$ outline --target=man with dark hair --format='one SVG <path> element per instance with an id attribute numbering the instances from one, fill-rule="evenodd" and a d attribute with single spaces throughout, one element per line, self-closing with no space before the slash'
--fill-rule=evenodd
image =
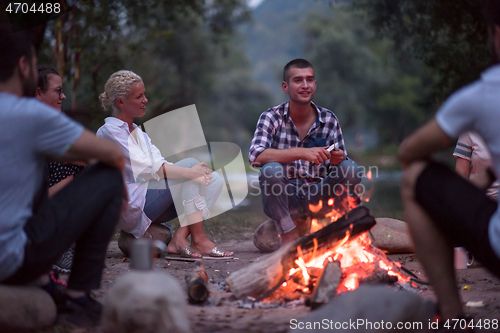
<path id="1" fill-rule="evenodd" d="M 354 195 L 355 187 L 360 181 L 359 167 L 356 163 L 348 159 L 341 130 L 338 119 L 332 111 L 315 105 L 312 101 L 316 88 L 316 81 L 312 64 L 304 59 L 296 59 L 291 61 L 284 67 L 282 89 L 289 97 L 289 101 L 269 109 L 260 115 L 249 152 L 249 159 L 252 166 L 262 166 L 259 177 L 264 212 L 274 221 L 283 243 L 288 243 L 299 237 L 304 226 L 300 225 L 310 216 L 309 204 L 318 205 L 320 200 L 325 207 L 329 198 L 340 196 L 346 200 L 347 194 Z"/>
<path id="2" fill-rule="evenodd" d="M 425 125 L 404 141 L 400 148 L 399 157 L 405 171 L 401 184 L 401 191 L 405 212 L 405 219 L 409 224 L 417 254 L 436 293 L 439 303 L 441 317 L 445 320 L 459 318 L 464 316 L 454 272 L 454 246 L 464 246 L 483 264 L 492 272 L 500 277 L 500 213 L 497 203 L 487 197 L 485 190 L 494 179 L 494 173 L 491 169 L 484 178 L 489 181 L 471 184 L 445 166 L 431 161 L 431 154 L 448 146 L 463 132 L 472 130 L 480 134 L 491 152 L 496 174 L 500 174 L 500 101 L 500 0 L 488 1 L 486 13 L 489 19 L 489 44 L 496 63 L 481 74 L 481 78 L 451 95 L 442 105 L 435 118 Z"/>
<path id="3" fill-rule="evenodd" d="M 24 31 L 13 34 L 8 27 L 2 26 L 0 30 L 0 119 L 0 155 L 2 159 L 0 166 L 0 283 L 13 285 L 30 284 L 38 285 L 50 293 L 56 303 L 59 314 L 63 314 L 67 322 L 80 326 L 94 325 L 99 322 L 102 306 L 90 296 L 90 291 L 99 287 L 107 246 L 119 217 L 123 197 L 125 193 L 121 171 L 124 165 L 124 158 L 119 148 L 110 142 L 99 138 L 61 113 L 33 98 L 37 85 L 36 57 L 28 34 Z M 44 178 L 44 163 L 47 156 L 63 161 L 81 160 L 86 161 L 95 160 L 100 163 L 92 165 L 77 178 L 53 197 L 48 199 Z M 74 242 L 76 242 L 75 256 L 67 290 L 63 290 L 49 278 L 48 273 L 53 263 Z"/>
<path id="4" fill-rule="evenodd" d="M 288 82 L 291 68 L 299 68 L 304 69 L 309 68 L 313 71 L 314 71 L 314 67 L 313 66 L 310 62 L 305 59 L 298 58 L 293 60 L 286 64 L 283 70 L 283 82 Z"/>

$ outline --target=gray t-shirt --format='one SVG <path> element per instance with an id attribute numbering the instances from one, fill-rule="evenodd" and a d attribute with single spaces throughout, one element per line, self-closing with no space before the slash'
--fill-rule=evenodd
<path id="1" fill-rule="evenodd" d="M 500 65 L 495 65 L 483 72 L 480 79 L 469 85 L 461 89 L 449 97 L 437 113 L 436 120 L 445 133 L 451 137 L 456 138 L 463 132 L 472 130 L 480 134 L 490 151 L 497 176 L 500 176 Z M 500 257 L 500 204 L 499 208 L 493 215 L 490 220 L 488 236 L 493 249 L 498 257 Z M 498 199 L 500 203 L 500 195 Z"/>
<path id="2" fill-rule="evenodd" d="M 27 238 L 23 228 L 28 219 L 32 216 L 32 207 L 34 197 L 42 185 L 45 159 L 46 155 L 56 157 L 63 155 L 82 133 L 83 127 L 70 119 L 63 114 L 33 98 L 20 98 L 14 95 L 6 93 L 0 93 L 0 257 L 0 281 L 4 280 L 15 272 L 22 264 L 24 257 L 24 249 Z"/>

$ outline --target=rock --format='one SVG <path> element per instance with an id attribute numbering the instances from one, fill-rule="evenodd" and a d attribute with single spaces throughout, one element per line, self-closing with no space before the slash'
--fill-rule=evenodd
<path id="1" fill-rule="evenodd" d="M 274 251 L 280 248 L 280 240 L 278 232 L 274 223 L 271 219 L 269 219 L 261 224 L 257 229 L 254 234 L 253 241 L 254 245 L 261 251 L 265 253 L 275 252 Z"/>
<path id="2" fill-rule="evenodd" d="M 170 229 L 163 225 L 159 224 L 151 224 L 144 234 L 142 238 L 147 238 L 152 239 L 159 240 L 167 244 L 170 242 L 172 235 Z M 130 256 L 130 248 L 131 242 L 137 239 L 132 235 L 121 230 L 120 231 L 120 235 L 118 241 L 118 247 L 126 257 Z"/>
<path id="3" fill-rule="evenodd" d="M 372 240 L 372 244 L 389 254 L 400 253 L 414 253 L 414 246 L 410 236 L 408 226 L 406 222 L 389 218 L 376 218 L 377 223 L 370 231 L 369 235 Z"/>
<path id="4" fill-rule="evenodd" d="M 57 316 L 57 310 L 54 302 L 51 296 L 46 292 L 40 288 L 32 286 L 12 286 L 0 285 L 0 332 L 10 332 L 20 330 L 32 330 L 41 329 L 53 325 Z"/>
<path id="5" fill-rule="evenodd" d="M 273 252 L 280 248 L 280 238 L 274 222 L 270 219 L 262 223 L 256 230 L 254 234 L 253 240 L 254 244 L 261 252 L 268 253 Z M 300 237 L 310 233 L 311 225 L 311 218 L 306 218 L 304 219 L 298 219 L 294 221 L 298 231 Z"/>
<path id="6" fill-rule="evenodd" d="M 433 332 L 429 328 L 429 321 L 433 319 L 437 310 L 436 305 L 413 294 L 405 291 L 395 291 L 390 288 L 382 286 L 360 286 L 356 290 L 343 293 L 331 302 L 314 311 L 299 321 L 291 319 L 290 324 L 291 332 L 347 332 Z M 397 327 L 398 323 L 409 326 Z"/>
<path id="7" fill-rule="evenodd" d="M 104 332 L 114 333 L 118 332 L 125 333 L 180 333 L 191 332 L 186 313 L 186 297 L 184 289 L 174 278 L 165 273 L 150 271 L 133 271 L 121 277 L 110 290 L 105 300 L 102 323 Z"/>

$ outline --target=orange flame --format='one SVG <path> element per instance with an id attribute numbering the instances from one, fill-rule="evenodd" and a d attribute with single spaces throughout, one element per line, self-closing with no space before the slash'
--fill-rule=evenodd
<path id="1" fill-rule="evenodd" d="M 307 267 L 313 267 L 322 268 L 326 258 L 329 261 L 338 260 L 343 270 L 349 267 L 362 263 L 368 264 L 373 263 L 377 260 L 380 268 L 388 271 L 387 275 L 396 276 L 399 281 L 410 282 L 409 278 L 394 270 L 402 266 L 400 263 L 390 261 L 384 256 L 378 256 L 370 251 L 370 247 L 371 241 L 366 232 L 349 241 L 350 232 L 347 232 L 345 237 L 334 247 L 323 254 L 316 257 L 317 241 L 315 238 L 315 246 L 311 260 L 306 263 L 303 258 L 303 254 L 301 248 L 297 246 L 297 252 L 299 257 L 295 262 L 299 268 L 290 268 L 289 277 L 300 270 L 307 284 L 310 280 L 310 276 L 307 271 Z M 360 285 L 357 273 L 351 273 L 342 282 L 338 290 L 354 290 Z"/>
<path id="2" fill-rule="evenodd" d="M 400 272 L 395 272 L 393 269 L 393 265 L 397 267 L 401 267 L 401 264 L 398 262 L 393 262 L 395 263 L 389 262 L 384 262 L 384 260 L 380 260 L 379 263 L 379 267 L 383 269 L 388 271 L 388 275 L 392 276 L 396 276 L 400 281 L 409 282 L 410 278 L 399 273 Z M 386 257 L 385 260 L 387 260 Z"/>
<path id="3" fill-rule="evenodd" d="M 342 283 L 344 287 L 348 290 L 354 290 L 359 286 L 359 282 L 357 278 L 357 274 L 355 273 L 348 275 L 343 281 Z"/>
<path id="4" fill-rule="evenodd" d="M 356 199 L 350 196 L 348 196 L 348 210 L 351 210 L 357 207 L 357 203 Z"/>
<path id="5" fill-rule="evenodd" d="M 336 250 L 336 253 L 340 255 L 339 259 L 342 267 L 343 268 L 349 267 L 359 263 L 371 263 L 375 261 L 376 256 L 365 249 L 370 245 L 371 241 L 367 236 L 367 233 L 364 233 L 355 239 L 349 242 L 344 246 L 341 247 Z"/>
<path id="6" fill-rule="evenodd" d="M 366 202 L 369 202 L 375 191 L 375 187 L 373 185 L 369 190 L 365 191 L 365 192 L 362 196 L 362 200 Z"/>
<path id="7" fill-rule="evenodd" d="M 325 214 L 325 217 L 330 217 L 332 223 L 338 220 L 342 215 L 338 212 L 337 211 L 332 209 L 329 213 Z"/>
<path id="8" fill-rule="evenodd" d="M 386 270 L 388 275 L 396 276 L 399 281 L 410 282 L 409 278 L 399 273 L 400 263 L 390 261 L 382 252 L 378 251 L 372 252 L 371 241 L 366 232 L 349 241 L 350 232 L 347 232 L 345 237 L 332 248 L 323 254 L 317 253 L 318 247 L 317 239 L 313 239 L 314 243 L 314 247 L 312 255 L 308 254 L 308 262 L 305 262 L 302 250 L 299 245 L 297 248 L 298 259 L 294 260 L 297 267 L 289 270 L 289 277 L 300 271 L 307 285 L 311 278 L 307 269 L 310 268 L 323 268 L 325 260 L 331 261 L 338 260 L 343 271 L 352 266 L 362 264 L 377 264 L 382 269 Z M 330 218 L 331 223 L 335 222 L 344 214 L 346 214 L 357 206 L 357 200 L 347 195 L 347 200 L 340 202 L 341 205 L 331 209 L 324 217 Z M 357 273 L 348 273 L 339 286 L 339 292 L 356 289 L 359 285 L 359 277 Z M 316 219 L 311 219 L 311 233 L 315 232 L 323 228 L 323 225 Z M 323 202 L 319 201 L 317 205 L 309 204 L 309 208 L 312 213 L 319 213 L 323 207 Z M 374 192 L 374 187 L 372 187 L 362 195 L 361 200 L 369 202 L 370 198 Z M 327 202 L 327 206 L 332 206 L 336 203 L 334 198 L 329 198 Z M 372 172 L 368 170 L 367 178 L 372 180 Z M 308 292 L 310 288 L 304 288 L 303 291 Z M 286 286 L 285 282 L 282 286 Z"/>
<path id="9" fill-rule="evenodd" d="M 311 211 L 311 212 L 315 213 L 319 212 L 322 208 L 323 206 L 323 202 L 320 200 L 318 204 L 316 205 L 309 204 L 309 208 Z"/>
<path id="10" fill-rule="evenodd" d="M 311 224 L 311 233 L 313 233 L 323 228 L 323 226 L 319 223 L 317 219 L 312 219 Z"/>
<path id="11" fill-rule="evenodd" d="M 302 274 L 304 278 L 306 284 L 310 283 L 309 282 L 310 277 L 307 271 L 307 269 L 304 261 L 302 257 L 299 257 L 295 262 L 300 268 L 302 270 Z"/>

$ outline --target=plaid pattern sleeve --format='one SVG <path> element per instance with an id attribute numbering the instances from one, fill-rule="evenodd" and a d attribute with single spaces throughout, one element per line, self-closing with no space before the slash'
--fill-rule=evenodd
<path id="1" fill-rule="evenodd" d="M 265 149 L 270 148 L 273 142 L 273 137 L 276 131 L 279 126 L 279 115 L 271 108 L 261 114 L 257 123 L 256 129 L 250 146 L 249 153 L 249 161 L 252 166 L 258 166 L 254 164 L 256 159 Z"/>

